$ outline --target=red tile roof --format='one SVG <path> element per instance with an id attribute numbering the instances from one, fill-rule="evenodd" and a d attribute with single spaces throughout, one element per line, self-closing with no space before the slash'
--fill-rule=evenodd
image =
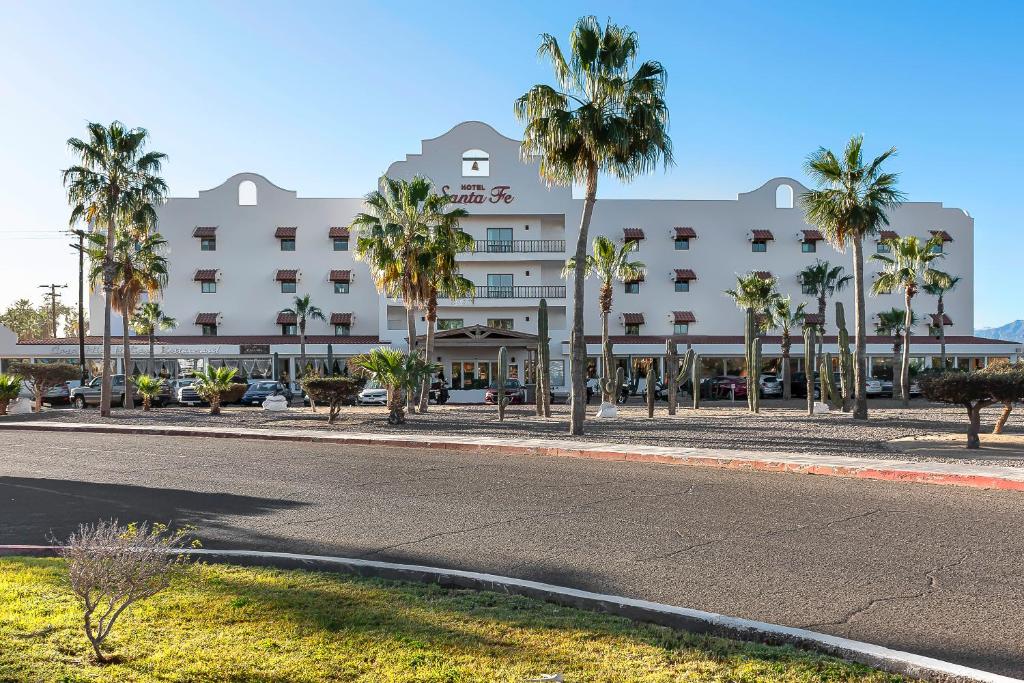
<path id="1" fill-rule="evenodd" d="M 809 230 L 803 230 L 803 241 L 807 242 L 811 242 L 820 241 L 824 239 L 822 233 L 817 230 L 811 229 Z"/>
<path id="2" fill-rule="evenodd" d="M 344 238 L 348 238 L 350 234 L 349 228 L 345 227 L 337 226 L 332 226 L 329 230 L 329 239 Z"/>
<path id="3" fill-rule="evenodd" d="M 675 281 L 686 281 L 693 280 L 697 279 L 697 277 L 692 269 L 675 269 Z"/>
<path id="4" fill-rule="evenodd" d="M 760 229 L 751 230 L 752 240 L 763 240 L 765 241 L 770 240 L 774 240 L 773 234 L 770 230 Z"/>
<path id="5" fill-rule="evenodd" d="M 675 227 L 674 229 L 676 238 L 696 238 L 697 236 L 696 231 L 691 227 Z"/>
<path id="6" fill-rule="evenodd" d="M 947 327 L 953 325 L 953 322 L 947 314 L 943 314 L 941 323 L 943 327 Z M 933 326 L 938 327 L 940 323 L 939 315 L 935 314 L 930 314 Z"/>
<path id="7" fill-rule="evenodd" d="M 197 226 L 193 232 L 193 237 L 198 238 L 210 238 L 215 237 L 217 228 L 216 226 Z"/>
<path id="8" fill-rule="evenodd" d="M 949 234 L 949 233 L 943 230 L 932 230 L 930 232 L 933 237 L 937 236 L 940 237 L 943 242 L 952 242 L 953 238 Z"/>
<path id="9" fill-rule="evenodd" d="M 236 344 L 293 344 L 298 337 L 294 335 L 220 335 L 213 337 L 202 335 L 170 335 L 154 337 L 154 343 L 175 345 L 194 344 L 202 345 L 217 344 L 231 345 Z M 383 342 L 376 336 L 307 335 L 307 344 L 388 344 L 387 340 Z M 41 345 L 78 346 L 78 337 L 68 337 L 66 338 L 30 340 L 19 341 L 20 345 L 36 346 Z M 103 341 L 101 336 L 90 335 L 85 338 L 86 345 L 100 345 Z M 120 336 L 113 338 L 114 346 L 120 346 Z M 132 343 L 145 338 L 132 335 Z"/>
<path id="10" fill-rule="evenodd" d="M 198 313 L 195 319 L 195 325 L 216 325 L 219 314 L 217 313 Z"/>
<path id="11" fill-rule="evenodd" d="M 769 280 L 773 278 L 772 272 L 768 271 L 754 271 L 754 275 L 764 280 Z"/>
<path id="12" fill-rule="evenodd" d="M 349 282 L 351 279 L 351 270 L 330 270 L 329 281 L 332 282 Z"/>
<path id="13" fill-rule="evenodd" d="M 645 239 L 644 231 L 640 228 L 625 228 L 623 231 L 623 236 L 625 241 L 641 240 Z"/>
<path id="14" fill-rule="evenodd" d="M 644 324 L 644 317 L 642 313 L 623 313 L 622 316 L 623 324 Z"/>
<path id="15" fill-rule="evenodd" d="M 215 281 L 216 279 L 217 269 L 201 269 L 197 270 L 194 276 L 194 281 Z"/>
<path id="16" fill-rule="evenodd" d="M 888 230 L 884 230 L 879 233 L 878 241 L 893 240 L 899 238 L 899 235 L 894 231 Z"/>
<path id="17" fill-rule="evenodd" d="M 291 282 L 297 280 L 298 270 L 292 269 L 278 269 L 275 276 L 276 281 L 286 281 Z"/>
<path id="18" fill-rule="evenodd" d="M 819 325 L 823 324 L 824 320 L 824 316 L 818 313 L 806 313 L 804 317 L 804 326 Z"/>
<path id="19" fill-rule="evenodd" d="M 692 323 L 697 321 L 693 313 L 689 311 L 673 311 L 673 317 L 674 323 Z"/>
<path id="20" fill-rule="evenodd" d="M 337 325 L 352 324 L 352 313 L 332 313 L 330 319 L 330 323 L 333 325 Z"/>
<path id="21" fill-rule="evenodd" d="M 276 239 L 288 238 L 293 239 L 296 237 L 297 227 L 277 227 L 275 234 Z"/>
<path id="22" fill-rule="evenodd" d="M 284 311 L 277 313 L 276 324 L 280 325 L 291 324 L 297 324 L 297 317 L 295 313 L 291 313 Z"/>
<path id="23" fill-rule="evenodd" d="M 630 283 L 637 283 L 645 281 L 645 273 L 641 273 L 636 277 L 626 279 L 625 282 Z"/>

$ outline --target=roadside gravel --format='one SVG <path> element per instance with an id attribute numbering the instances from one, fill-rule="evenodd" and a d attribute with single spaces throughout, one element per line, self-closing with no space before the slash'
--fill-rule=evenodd
<path id="1" fill-rule="evenodd" d="M 1024 467 L 1024 453 L 980 451 L 961 457 L 910 455 L 889 444 L 891 440 L 919 435 L 963 433 L 967 421 L 963 409 L 914 401 L 907 410 L 889 401 L 879 400 L 871 402 L 868 422 L 854 421 L 848 414 L 838 413 L 809 417 L 798 402 L 768 401 L 759 415 L 749 414 L 743 405 L 707 404 L 697 411 L 681 407 L 675 417 L 667 416 L 664 403 L 658 405 L 654 420 L 647 418 L 645 405 L 621 406 L 619 419 L 588 421 L 584 441 L 732 449 L 773 453 L 804 453 L 908 459 Z M 386 423 L 383 407 L 346 407 L 334 426 L 328 425 L 325 411 L 294 407 L 281 414 L 257 408 L 230 406 L 219 416 L 211 416 L 205 408 L 169 407 L 148 412 L 115 409 L 111 422 L 119 424 L 214 426 L 261 429 L 292 428 L 378 433 L 397 431 Z M 450 405 L 431 406 L 427 415 L 412 415 L 398 431 L 408 433 L 493 436 L 507 438 L 565 438 L 568 424 L 567 406 L 553 406 L 553 418 L 536 418 L 531 408 L 510 406 L 505 422 L 499 422 L 494 406 Z M 52 409 L 38 417 L 69 422 L 101 422 L 97 410 Z M 1007 426 L 1007 433 L 1024 433 L 1024 420 L 1020 414 L 1013 414 Z M 999 411 L 992 407 L 983 416 L 983 425 L 992 425 Z"/>

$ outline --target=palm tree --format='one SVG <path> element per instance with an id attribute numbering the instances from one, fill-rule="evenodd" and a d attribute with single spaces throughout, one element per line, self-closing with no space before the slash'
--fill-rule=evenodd
<path id="1" fill-rule="evenodd" d="M 661 161 L 666 167 L 672 163 L 672 145 L 668 133 L 668 110 L 665 102 L 666 70 L 657 61 L 646 61 L 634 69 L 638 45 L 637 35 L 627 27 L 607 23 L 603 28 L 595 16 L 580 17 L 570 35 L 570 53 L 567 59 L 554 36 L 542 34 L 538 55 L 551 61 L 557 88 L 539 83 L 514 102 L 514 113 L 526 126 L 520 150 L 525 159 L 539 158 L 541 176 L 550 183 L 569 186 L 577 182 L 586 188 L 574 258 L 573 315 L 571 338 L 571 435 L 583 435 L 586 406 L 585 376 L 586 368 L 586 347 L 584 333 L 584 287 L 588 233 L 596 199 L 599 172 L 608 173 L 625 182 L 653 170 Z"/>
<path id="2" fill-rule="evenodd" d="M 210 403 L 210 415 L 219 415 L 221 411 L 221 401 L 223 396 L 233 389 L 233 379 L 238 369 L 224 366 L 218 367 L 207 365 L 201 373 L 196 374 L 194 387 L 198 395 Z"/>
<path id="3" fill-rule="evenodd" d="M 893 385 L 893 397 L 896 397 L 897 389 L 901 387 L 903 380 L 903 373 L 901 370 L 897 375 L 897 369 L 904 362 L 902 358 L 902 349 L 904 345 L 905 333 L 918 324 L 919 320 L 916 315 L 912 313 L 909 328 L 907 324 L 906 312 L 893 307 L 888 311 L 879 312 L 875 328 L 878 335 L 892 337 L 893 341 L 892 375 Z"/>
<path id="4" fill-rule="evenodd" d="M 403 408 L 403 392 L 411 392 L 440 368 L 438 365 L 427 360 L 418 352 L 405 352 L 387 347 L 378 347 L 365 354 L 353 358 L 351 362 L 354 367 L 358 368 L 387 388 L 389 412 L 388 423 L 394 425 L 402 424 L 405 420 Z"/>
<path id="5" fill-rule="evenodd" d="M 444 211 L 450 200 L 442 194 L 435 193 L 430 180 L 417 175 L 410 181 L 385 177 L 380 178 L 380 190 L 370 193 L 364 200 L 368 211 L 357 215 L 350 226 L 357 235 L 354 257 L 367 263 L 378 290 L 392 298 L 401 297 L 407 313 L 408 347 L 411 352 L 416 346 L 415 313 L 431 297 L 431 275 L 424 267 L 429 258 L 426 254 L 430 240 L 431 228 L 467 215 L 463 209 Z M 408 411 L 415 412 L 414 398 L 410 392 L 408 399 Z"/>
<path id="6" fill-rule="evenodd" d="M 778 296 L 773 299 L 767 311 L 772 328 L 780 328 L 782 333 L 781 347 L 782 355 L 782 366 L 783 398 L 787 400 L 791 398 L 790 367 L 790 355 L 792 343 L 791 329 L 803 325 L 806 318 L 805 308 L 807 304 L 802 302 L 793 310 L 791 296 Z"/>
<path id="7" fill-rule="evenodd" d="M 162 254 L 166 242 L 159 233 L 149 233 L 141 235 L 121 227 L 115 234 L 115 244 L 113 250 L 113 288 L 111 292 L 111 307 L 122 315 L 122 338 L 124 369 L 126 378 L 132 375 L 132 363 L 130 347 L 131 316 L 137 307 L 143 292 L 153 297 L 166 285 L 168 277 L 167 260 Z M 91 233 L 88 237 L 91 245 L 89 252 L 92 263 L 90 278 L 94 286 L 104 277 L 104 264 L 107 251 L 106 236 L 101 233 Z M 124 407 L 130 409 L 134 407 L 131 392 L 124 392 Z"/>
<path id="8" fill-rule="evenodd" d="M 777 281 L 776 277 L 766 277 L 760 273 L 750 273 L 742 276 L 737 275 L 737 284 L 735 289 L 725 290 L 726 294 L 733 299 L 737 307 L 743 310 L 750 308 L 754 311 L 760 332 L 773 328 L 772 310 L 781 295 L 776 291 Z"/>
<path id="9" fill-rule="evenodd" d="M 155 364 L 154 339 L 156 331 L 161 329 L 168 330 L 177 327 L 177 320 L 165 314 L 160 304 L 154 301 L 147 301 L 138 308 L 134 315 L 134 327 L 138 333 L 147 335 L 149 347 L 149 366 L 148 371 L 155 376 Z"/>
<path id="10" fill-rule="evenodd" d="M 104 256 L 102 284 L 104 293 L 103 354 L 100 412 L 102 416 L 110 416 L 111 382 L 111 311 L 114 282 L 114 250 L 116 230 L 126 219 L 140 211 L 150 216 L 155 216 L 154 205 L 166 196 L 167 184 L 157 175 L 167 155 L 145 150 L 149 132 L 142 128 L 126 128 L 121 122 L 115 121 L 108 127 L 98 123 L 88 123 L 88 140 L 70 138 L 67 143 L 80 162 L 64 170 L 62 177 L 72 209 L 69 222 L 73 228 L 80 220 L 91 226 L 100 226 L 106 230 L 106 252 Z"/>
<path id="11" fill-rule="evenodd" d="M 156 378 L 149 375 L 141 375 L 131 380 L 143 401 L 143 409 L 146 413 L 150 410 L 153 399 L 157 397 L 163 389 L 164 381 L 162 378 Z"/>
<path id="12" fill-rule="evenodd" d="M 459 220 L 469 214 L 464 209 L 458 208 L 444 212 L 449 200 L 447 196 L 442 195 L 437 204 L 438 209 L 433 219 L 435 223 L 430 228 L 424 252 L 421 256 L 420 268 L 429 274 L 427 281 L 425 359 L 433 358 L 437 315 L 437 304 L 439 295 L 451 300 L 475 297 L 475 284 L 460 273 L 457 255 L 473 246 L 473 238 L 459 227 Z M 419 399 L 419 411 L 427 413 L 431 381 L 429 377 L 424 380 Z"/>
<path id="13" fill-rule="evenodd" d="M 609 319 L 613 301 L 613 281 L 635 280 L 643 277 L 646 267 L 643 262 L 630 260 L 630 254 L 637 248 L 638 242 L 634 240 L 627 241 L 622 246 L 617 248 L 612 240 L 604 236 L 597 236 L 593 241 L 592 254 L 586 256 L 583 270 L 585 279 L 596 273 L 600 282 L 598 303 L 602 321 L 602 338 L 603 364 L 605 379 L 610 378 L 614 362 L 609 334 Z M 610 382 L 601 384 L 602 403 L 614 403 L 617 389 L 612 387 Z M 562 272 L 563 277 L 567 277 L 576 272 L 576 263 L 574 257 L 567 260 Z"/>
<path id="14" fill-rule="evenodd" d="M 923 288 L 926 293 L 937 297 L 936 318 L 937 323 L 933 327 L 937 330 L 940 341 L 940 366 L 944 371 L 946 368 L 946 354 L 945 325 L 944 321 L 945 317 L 944 296 L 955 288 L 962 277 L 949 275 L 947 279 L 924 284 Z"/>
<path id="15" fill-rule="evenodd" d="M 823 338 L 825 330 L 826 314 L 828 299 L 844 289 L 853 281 L 853 275 L 843 275 L 843 266 L 832 266 L 828 261 L 816 260 L 815 264 L 804 268 L 798 275 L 798 280 L 806 294 L 812 294 L 817 298 L 818 310 L 818 315 L 821 321 L 821 334 L 818 352 L 820 356 L 823 350 Z"/>
<path id="16" fill-rule="evenodd" d="M 822 148 L 809 156 L 805 165 L 806 171 L 819 187 L 802 195 L 801 199 L 807 221 L 820 229 L 831 244 L 841 250 L 852 244 L 854 272 L 855 318 L 855 359 L 854 372 L 855 396 L 854 419 L 867 419 L 866 374 L 866 326 L 863 240 L 888 222 L 887 212 L 898 207 L 905 196 L 896 188 L 897 174 L 881 171 L 885 161 L 897 152 L 892 147 L 865 166 L 862 153 L 863 136 L 854 136 L 849 141 L 840 160 L 829 150 Z"/>
<path id="17" fill-rule="evenodd" d="M 309 293 L 301 297 L 295 296 L 293 302 L 293 307 L 284 309 L 282 312 L 295 315 L 300 339 L 300 369 L 299 378 L 305 374 L 306 364 L 306 357 L 305 346 L 307 319 L 326 321 L 326 318 L 322 310 L 313 304 Z"/>
<path id="18" fill-rule="evenodd" d="M 883 241 L 890 247 L 891 255 L 883 254 L 872 254 L 872 260 L 883 264 L 883 269 L 872 285 L 872 292 L 876 294 L 885 293 L 901 288 L 904 294 L 905 314 L 903 354 L 900 379 L 901 395 L 904 406 L 909 405 L 910 396 L 909 377 L 910 331 L 913 316 L 912 300 L 922 284 L 949 282 L 950 276 L 946 273 L 932 268 L 930 264 L 946 256 L 941 252 L 942 236 L 934 236 L 925 243 L 915 236 L 907 236 Z"/>

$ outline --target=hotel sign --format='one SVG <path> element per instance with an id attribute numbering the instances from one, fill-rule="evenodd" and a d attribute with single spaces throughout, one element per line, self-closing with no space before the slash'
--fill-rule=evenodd
<path id="1" fill-rule="evenodd" d="M 268 355 L 270 352 L 270 344 L 240 344 L 239 349 L 240 355 Z"/>
<path id="2" fill-rule="evenodd" d="M 451 185 L 445 185 L 440 189 L 444 195 L 450 198 L 452 204 L 510 204 L 515 200 L 515 196 L 509 193 L 510 185 L 497 185 L 489 188 L 483 184 L 460 184 L 457 190 L 453 191 Z"/>

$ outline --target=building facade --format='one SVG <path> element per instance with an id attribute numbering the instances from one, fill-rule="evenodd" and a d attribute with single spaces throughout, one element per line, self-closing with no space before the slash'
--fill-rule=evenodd
<path id="1" fill-rule="evenodd" d="M 209 363 L 232 365 L 249 377 L 295 378 L 298 347 L 294 317 L 284 312 L 296 295 L 309 294 L 326 318 L 308 322 L 307 358 L 321 369 L 341 370 L 346 358 L 381 344 L 408 345 L 403 302 L 378 294 L 366 265 L 352 258 L 355 239 L 348 227 L 363 205 L 360 198 L 305 198 L 254 173 L 241 173 L 194 197 L 172 197 L 159 209 L 159 229 L 167 241 L 171 280 L 162 297 L 162 307 L 179 322 L 177 329 L 161 334 L 156 348 L 160 370 L 171 375 Z M 481 122 L 464 122 L 439 137 L 423 141 L 420 151 L 390 165 L 388 176 L 402 178 L 424 175 L 471 215 L 460 224 L 474 239 L 474 248 L 459 257 L 463 274 L 477 285 L 472 299 L 440 302 L 435 358 L 458 400 L 476 401 L 495 375 L 498 347 L 509 347 L 513 375 L 532 383 L 539 301 L 545 298 L 549 313 L 553 385 L 564 385 L 568 377 L 568 336 L 573 292 L 561 275 L 566 258 L 574 252 L 583 202 L 568 188 L 547 186 L 539 177 L 538 162 L 521 160 L 519 143 Z M 804 218 L 798 198 L 806 189 L 793 178 L 779 177 L 729 200 L 598 199 L 590 233 L 639 243 L 634 257 L 647 265 L 643 279 L 615 285 L 611 329 L 617 360 L 635 378 L 644 359 L 662 357 L 667 337 L 701 354 L 707 374 L 739 374 L 742 370 L 743 313 L 724 294 L 742 273 L 759 272 L 778 279 L 778 289 L 816 314 L 817 302 L 802 291 L 796 274 L 819 259 L 850 269 L 850 255 L 836 252 Z M 867 254 L 883 248 L 879 240 L 892 235 L 942 236 L 945 256 L 938 267 L 961 277 L 960 285 L 945 297 L 947 351 L 956 366 L 982 367 L 988 359 L 1016 357 L 1021 345 L 973 337 L 973 220 L 965 211 L 935 202 L 907 202 L 892 213 L 887 231 L 866 246 Z M 921 293 L 914 302 L 925 323 L 916 332 L 911 352 L 919 366 L 937 365 L 938 341 L 928 330 L 935 299 Z M 0 337 L 0 357 L 78 357 L 75 339 L 11 345 Z M 586 326 L 592 373 L 599 373 L 598 281 L 586 282 Z M 872 373 L 891 372 L 893 339 L 873 335 L 867 340 Z M 879 312 L 903 306 L 900 292 L 867 298 L 869 335 Z M 763 350 L 768 365 L 778 363 L 779 338 L 768 337 Z M 148 350 L 144 338 L 131 348 L 138 369 L 144 369 Z M 90 297 L 90 320 L 102 321 L 102 294 Z M 833 300 L 844 301 L 852 333 L 852 287 Z M 832 302 L 826 314 L 826 334 L 835 334 Z M 418 335 L 425 331 L 423 312 L 418 312 Z M 98 341 L 90 338 L 89 356 L 95 358 Z M 878 268 L 869 260 L 865 271 L 870 278 Z M 116 315 L 113 331 L 120 335 L 120 320 Z"/>

